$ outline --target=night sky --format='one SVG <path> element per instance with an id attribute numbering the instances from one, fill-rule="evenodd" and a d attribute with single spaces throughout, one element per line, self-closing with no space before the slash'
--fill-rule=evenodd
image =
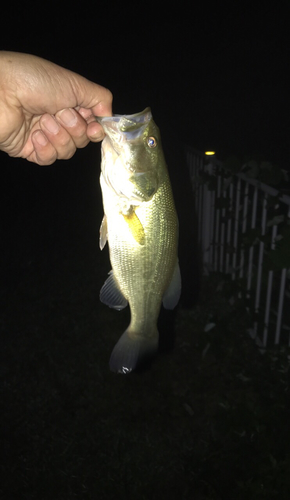
<path id="1" fill-rule="evenodd" d="M 289 68 L 289 49 L 286 11 L 278 7 L 264 7 L 262 11 L 250 2 L 244 2 L 226 9 L 197 4 L 190 11 L 181 8 L 169 9 L 161 12 L 147 5 L 135 12 L 123 3 L 110 4 L 110 8 L 93 3 L 83 12 L 69 11 L 65 16 L 54 11 L 27 12 L 25 4 L 19 5 L 17 18 L 13 20 L 13 28 L 5 38 L 1 35 L 3 48 L 33 53 L 52 60 L 108 87 L 114 94 L 114 112 L 122 114 L 135 113 L 148 106 L 152 108 L 154 116 L 164 135 L 175 137 L 177 149 L 180 142 L 186 142 L 201 150 L 205 148 L 214 148 L 220 158 L 235 154 L 242 156 L 260 153 L 267 159 L 285 165 L 289 156 L 289 102 L 287 80 L 286 76 Z"/>

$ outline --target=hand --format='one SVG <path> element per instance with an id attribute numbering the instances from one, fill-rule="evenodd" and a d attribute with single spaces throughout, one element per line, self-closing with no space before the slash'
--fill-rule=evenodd
<path id="1" fill-rule="evenodd" d="M 112 95 L 110 91 L 103 87 L 94 83 L 75 73 L 46 60 L 32 55 L 0 51 L 0 149 L 14 157 L 21 157 L 41 165 L 50 165 L 57 159 L 67 159 L 74 155 L 76 148 L 85 147 L 90 140 L 96 142 L 101 141 L 104 136 L 103 128 L 95 120 L 94 116 L 112 116 Z"/>

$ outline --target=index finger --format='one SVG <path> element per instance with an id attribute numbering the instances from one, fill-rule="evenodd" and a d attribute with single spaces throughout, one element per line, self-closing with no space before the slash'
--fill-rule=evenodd
<path id="1" fill-rule="evenodd" d="M 77 104 L 80 109 L 89 109 L 94 116 L 112 116 L 112 102 L 113 98 L 112 94 L 110 90 L 102 86 L 88 80 L 82 77 L 79 77 L 78 82 L 79 86 L 75 85 L 74 91 L 77 98 Z M 81 112 L 82 116 L 85 115 Z"/>
<path id="2" fill-rule="evenodd" d="M 103 117 L 108 116 L 112 116 L 112 101 L 113 97 L 111 92 L 106 89 L 105 90 L 111 95 L 106 95 L 104 100 L 100 101 L 97 105 L 93 106 L 91 109 L 95 117 L 96 116 L 101 116 Z"/>

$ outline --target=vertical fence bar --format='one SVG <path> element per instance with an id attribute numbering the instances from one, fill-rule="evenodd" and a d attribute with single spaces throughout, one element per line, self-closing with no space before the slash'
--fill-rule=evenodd
<path id="1" fill-rule="evenodd" d="M 247 220 L 248 204 L 249 184 L 245 183 L 244 197 L 243 208 L 242 232 L 242 234 L 245 234 L 247 225 Z M 243 247 L 241 247 L 240 256 L 240 260 L 239 269 L 240 267 L 239 277 L 241 278 L 243 277 L 244 265 L 244 259 L 245 261 L 244 255 L 244 251 Z"/>
<path id="2" fill-rule="evenodd" d="M 279 344 L 282 320 L 282 315 L 284 299 L 285 291 L 286 276 L 287 270 L 283 268 L 281 275 L 281 280 L 279 298 L 278 312 L 275 336 L 275 344 Z"/>
<path id="3" fill-rule="evenodd" d="M 208 272 L 210 267 L 210 258 L 211 236 L 211 215 L 212 211 L 211 207 L 212 199 L 212 191 L 209 190 L 207 185 L 204 183 L 203 196 L 203 212 L 202 229 L 201 227 L 202 235 L 202 245 L 204 265 L 206 272 Z M 205 171 L 210 175 L 212 175 L 213 169 L 213 164 L 209 164 L 205 166 Z"/>
<path id="4" fill-rule="evenodd" d="M 220 209 L 215 208 L 216 215 L 215 220 L 215 228 L 214 249 L 214 270 L 216 271 L 220 270 L 218 268 L 219 246 L 219 240 L 220 220 Z M 217 185 L 216 204 L 220 198 L 220 193 L 221 189 L 220 184 L 220 178 L 218 175 L 217 181 Z"/>
<path id="5" fill-rule="evenodd" d="M 255 312 L 257 313 L 259 312 L 260 300 L 261 289 L 262 273 L 263 260 L 264 248 L 264 242 L 260 240 L 259 249 L 258 265 L 257 282 L 256 288 L 255 305 Z M 262 216 L 261 233 L 263 237 L 265 234 L 266 225 L 267 207 L 267 196 L 265 193 L 264 197 L 262 211 Z M 255 320 L 254 325 L 255 339 L 257 336 L 258 322 Z"/>
<path id="6" fill-rule="evenodd" d="M 224 202 L 226 197 L 226 193 L 222 189 L 223 180 L 222 176 L 220 176 L 221 182 L 221 195 L 220 197 L 222 201 L 221 214 L 221 222 L 220 243 L 220 269 L 219 267 L 220 272 L 223 272 L 224 261 L 225 241 L 225 218 L 226 210 L 224 206 Z"/>
<path id="7" fill-rule="evenodd" d="M 272 291 L 273 279 L 273 272 L 271 269 L 268 273 L 268 282 L 266 299 L 265 312 L 264 323 L 263 342 L 262 340 L 263 347 L 266 347 L 268 338 L 269 321 L 270 309 Z M 275 246 L 275 241 L 277 233 L 277 225 L 274 225 L 272 229 L 271 245 L 271 249 L 274 250 Z"/>
<path id="8" fill-rule="evenodd" d="M 214 190 L 211 193 L 211 202 L 210 221 L 210 251 L 209 256 L 210 266 L 210 270 L 214 269 L 213 268 L 214 258 L 214 247 L 213 242 L 214 234 L 215 214 L 215 199 L 216 199 Z"/>
<path id="9" fill-rule="evenodd" d="M 251 287 L 252 275 L 253 263 L 254 245 L 251 245 L 250 249 L 249 250 L 249 262 L 248 266 L 247 287 L 248 297 L 249 299 L 249 294 Z M 258 196 L 258 189 L 259 188 L 255 187 L 252 205 L 252 214 L 251 225 L 251 229 L 255 229 L 256 225 L 257 204 Z"/>
<path id="10" fill-rule="evenodd" d="M 232 178 L 230 183 L 229 190 L 229 209 L 227 226 L 226 253 L 226 265 L 225 272 L 228 273 L 230 272 L 230 254 L 231 248 L 230 250 L 231 240 L 231 234 L 232 220 L 233 200 L 233 182 Z"/>
<path id="11" fill-rule="evenodd" d="M 237 186 L 237 194 L 236 198 L 235 215 L 234 234 L 233 249 L 232 272 L 232 279 L 234 280 L 236 276 L 236 264 L 237 260 L 238 244 L 238 237 L 239 217 L 240 205 L 241 183 L 241 179 L 238 179 Z"/>
<path id="12" fill-rule="evenodd" d="M 198 236 L 198 240 L 202 245 L 202 233 L 203 213 L 202 209 L 203 203 L 203 195 L 204 187 L 202 183 L 200 183 L 198 188 L 199 192 L 198 201 L 198 229 L 199 233 Z"/>

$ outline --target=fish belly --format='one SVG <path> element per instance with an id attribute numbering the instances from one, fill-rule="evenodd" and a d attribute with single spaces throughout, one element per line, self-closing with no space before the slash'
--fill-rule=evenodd
<path id="1" fill-rule="evenodd" d="M 138 243 L 133 235 L 127 220 L 121 212 L 117 197 L 101 180 L 104 207 L 107 220 L 107 228 L 110 258 L 114 276 L 120 290 L 129 303 L 131 314 L 131 323 L 115 347 L 111 357 L 111 368 L 115 371 L 122 371 L 125 365 L 133 364 L 135 362 L 127 360 L 128 354 L 120 363 L 120 350 L 123 356 L 125 351 L 133 351 L 133 346 L 139 351 L 133 355 L 140 358 L 139 350 L 150 355 L 158 349 L 158 337 L 157 322 L 163 296 L 170 283 L 177 260 L 178 223 L 169 182 L 163 182 L 151 200 L 134 208 L 135 213 L 143 227 L 145 235 L 143 244 Z M 118 369 L 114 368 L 112 364 L 118 366 Z M 132 344 L 129 350 L 128 342 Z M 120 364 L 124 366 L 120 369 Z"/>

